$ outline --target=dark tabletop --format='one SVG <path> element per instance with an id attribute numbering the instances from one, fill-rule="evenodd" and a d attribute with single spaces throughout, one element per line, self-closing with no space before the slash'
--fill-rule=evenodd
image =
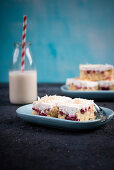
<path id="1" fill-rule="evenodd" d="M 28 123 L 17 117 L 16 110 L 19 106 L 17 105 L 12 105 L 9 103 L 8 92 L 8 84 L 0 84 L 0 169 L 13 170 L 23 169 L 26 170 L 55 169 L 60 170 L 68 169 L 75 170 L 85 170 L 85 169 L 89 170 L 93 169 L 102 170 L 112 170 L 114 166 L 114 119 L 104 126 L 94 130 L 84 131 L 68 131 L 49 128 L 29 123 Z M 39 84 L 38 92 L 39 96 L 43 96 L 47 94 L 53 94 L 62 95 L 60 89 L 61 84 Z M 114 102 L 112 101 L 108 102 L 108 101 L 99 102 L 95 101 L 98 105 L 107 107 L 114 110 Z"/>

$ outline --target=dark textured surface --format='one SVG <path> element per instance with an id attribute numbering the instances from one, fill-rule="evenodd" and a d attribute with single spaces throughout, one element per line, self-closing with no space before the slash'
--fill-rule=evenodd
<path id="1" fill-rule="evenodd" d="M 16 112 L 15 111 L 19 106 L 9 104 L 8 93 L 8 84 L 0 84 L 0 166 L 2 170 L 6 169 L 7 170 L 12 170 L 25 169 L 29 170 L 48 169 L 57 169 L 61 170 L 66 169 L 82 170 L 88 169 L 86 170 L 92 169 L 103 170 L 107 169 L 112 170 L 114 166 L 114 119 L 106 125 L 102 127 L 95 130 L 85 131 L 76 131 L 74 132 L 70 131 L 66 131 L 54 129 L 43 127 L 25 122 L 16 116 Z M 59 88 L 61 84 L 39 84 L 39 96 L 42 96 L 46 94 L 61 94 L 60 90 Z M 101 106 L 109 107 L 109 108 L 114 110 L 114 102 L 95 102 Z"/>

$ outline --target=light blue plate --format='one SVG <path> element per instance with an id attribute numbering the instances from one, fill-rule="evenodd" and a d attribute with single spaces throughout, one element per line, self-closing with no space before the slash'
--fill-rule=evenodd
<path id="1" fill-rule="evenodd" d="M 20 107 L 16 110 L 18 117 L 19 117 L 26 121 L 50 127 L 57 128 L 73 130 L 78 130 L 91 129 L 96 128 L 100 126 L 105 124 L 111 120 L 114 114 L 114 112 L 111 110 L 107 108 L 101 107 L 102 109 L 105 113 L 105 114 L 109 116 L 109 119 L 105 122 L 103 122 L 102 124 L 101 119 L 91 120 L 83 122 L 79 122 L 68 120 L 61 119 L 57 118 L 48 117 L 46 116 L 32 115 L 32 104 L 28 104 L 30 105 L 27 105 Z"/>
<path id="2" fill-rule="evenodd" d="M 61 90 L 64 95 L 71 97 L 76 97 L 89 99 L 98 100 L 114 100 L 114 91 L 100 91 L 102 90 L 96 91 L 72 91 L 68 90 L 68 86 L 67 85 L 63 85 L 62 87 L 61 85 Z"/>

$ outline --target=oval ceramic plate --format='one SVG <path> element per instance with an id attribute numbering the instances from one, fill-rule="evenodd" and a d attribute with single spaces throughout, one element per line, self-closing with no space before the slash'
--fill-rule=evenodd
<path id="1" fill-rule="evenodd" d="M 96 100 L 94 99 L 101 100 L 113 100 L 114 98 L 114 91 L 100 91 L 102 90 L 96 91 L 73 91 L 69 90 L 67 85 L 63 85 L 62 87 L 61 85 L 61 90 L 64 95 L 72 97 L 78 97 L 82 98 L 91 99 Z"/>
<path id="2" fill-rule="evenodd" d="M 56 128 L 66 129 L 73 130 L 78 130 L 91 129 L 96 128 L 100 126 L 105 124 L 110 121 L 114 114 L 114 112 L 111 110 L 107 108 L 101 107 L 103 111 L 104 113 L 105 111 L 105 114 L 109 116 L 109 119 L 107 121 L 103 122 L 101 122 L 101 119 L 91 120 L 83 122 L 79 121 L 75 122 L 77 121 L 66 120 L 57 118 L 48 117 L 46 116 L 32 115 L 32 104 L 28 104 L 30 105 L 27 105 L 20 107 L 16 110 L 18 117 L 22 118 L 24 120 L 32 123 L 36 123 L 37 124 L 46 126 Z"/>

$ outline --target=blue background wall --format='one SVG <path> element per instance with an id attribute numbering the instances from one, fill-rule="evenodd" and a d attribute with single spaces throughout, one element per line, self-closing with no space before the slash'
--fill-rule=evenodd
<path id="1" fill-rule="evenodd" d="M 114 64 L 114 0 L 1 0 L 0 3 L 0 82 L 8 82 L 8 70 L 14 47 L 13 48 L 14 41 L 21 41 L 22 33 L 22 23 L 23 15 L 27 14 L 28 18 L 27 29 L 27 40 L 32 41 L 32 52 L 36 58 L 38 74 L 38 82 L 63 82 L 67 77 L 71 77 L 79 75 L 78 65 L 81 63 L 104 63 Z"/>

